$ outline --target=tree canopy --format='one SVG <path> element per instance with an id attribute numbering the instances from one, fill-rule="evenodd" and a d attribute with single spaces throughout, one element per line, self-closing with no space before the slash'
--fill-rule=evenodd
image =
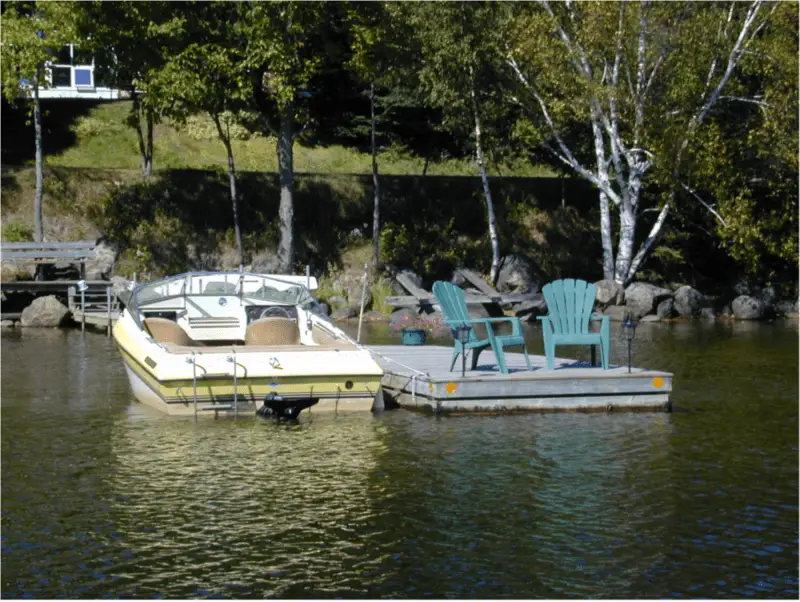
<path id="1" fill-rule="evenodd" d="M 483 178 L 494 274 L 499 254 L 492 196 L 484 163 L 506 157 L 549 162 L 565 174 L 589 181 L 597 191 L 604 276 L 625 284 L 635 278 L 650 255 L 671 243 L 667 232 L 697 227 L 748 274 L 766 279 L 797 270 L 798 4 L 757 0 L 742 2 L 539 2 L 520 3 L 262 2 L 88 2 L 76 4 L 19 2 L 3 3 L 3 94 L 17 97 L 19 79 L 31 80 L 52 53 L 52 46 L 78 36 L 94 49 L 97 68 L 112 85 L 132 91 L 136 100 L 131 121 L 138 129 L 145 174 L 152 163 L 152 126 L 163 114 L 178 122 L 197 112 L 210 114 L 229 153 L 229 175 L 236 176 L 226 128 L 239 122 L 276 138 L 281 184 L 279 257 L 284 268 L 293 269 L 295 261 L 293 143 L 341 142 L 362 147 L 396 144 L 433 160 L 445 152 L 476 159 L 476 176 Z M 374 227 L 379 228 L 377 194 Z M 377 191 L 377 162 L 372 169 Z"/>

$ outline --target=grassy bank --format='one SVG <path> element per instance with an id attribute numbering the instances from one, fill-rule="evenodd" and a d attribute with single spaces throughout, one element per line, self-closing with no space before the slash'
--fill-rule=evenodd
<path id="1" fill-rule="evenodd" d="M 158 172 L 146 186 L 136 170 L 124 170 L 48 167 L 44 198 L 45 235 L 52 240 L 91 238 L 103 233 L 120 242 L 127 253 L 168 272 L 189 268 L 219 266 L 232 260 L 232 218 L 226 176 L 218 171 L 176 170 Z M 382 179 L 382 245 L 385 261 L 435 277 L 443 275 L 456 263 L 464 262 L 480 269 L 487 267 L 490 256 L 485 224 L 485 208 L 480 180 L 474 177 L 385 175 Z M 491 180 L 504 252 L 518 251 L 535 256 L 546 274 L 584 273 L 589 277 L 597 272 L 598 243 L 593 195 L 584 182 L 554 178 L 499 178 Z M 295 207 L 298 262 L 313 265 L 316 274 L 341 267 L 343 250 L 369 239 L 373 196 L 371 176 L 298 174 Z M 276 174 L 242 172 L 239 181 L 244 242 L 247 256 L 253 258 L 274 247 L 278 239 L 277 215 L 279 188 Z M 4 168 L 2 204 L 4 238 L 32 223 L 33 168 Z"/>
<path id="2" fill-rule="evenodd" d="M 136 170 L 140 168 L 137 137 L 134 129 L 124 124 L 132 103 L 128 101 L 97 103 L 58 101 L 44 101 L 44 139 L 47 165 L 58 167 Z M 182 127 L 166 120 L 156 125 L 154 135 L 154 170 L 191 169 L 220 169 L 227 165 L 225 150 L 210 119 L 206 117 L 193 117 Z M 294 168 L 298 172 L 333 174 L 371 174 L 371 158 L 369 154 L 341 146 L 308 147 L 298 142 L 295 146 Z M 382 149 L 379 155 L 380 172 L 389 175 L 476 175 L 474 161 L 452 159 L 428 164 L 422 159 L 396 148 Z M 248 134 L 240 127 L 232 144 L 237 168 L 242 171 L 277 172 L 276 142 L 274 138 Z M 24 127 L 25 117 L 20 111 L 13 111 L 4 119 L 3 145 L 4 165 L 30 163 L 33 159 L 33 134 L 30 127 Z M 556 175 L 545 167 L 518 160 L 506 165 L 489 165 L 490 174 L 500 176 L 535 177 Z"/>

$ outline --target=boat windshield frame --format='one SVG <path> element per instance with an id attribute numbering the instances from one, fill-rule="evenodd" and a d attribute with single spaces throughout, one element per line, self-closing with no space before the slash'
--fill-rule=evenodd
<path id="1" fill-rule="evenodd" d="M 318 302 L 309 289 L 302 281 L 304 277 L 298 276 L 288 280 L 286 276 L 237 271 L 212 271 L 202 272 L 194 271 L 140 284 L 132 290 L 130 300 L 126 307 L 134 321 L 141 327 L 140 312 L 149 305 L 171 299 L 183 299 L 184 309 L 187 297 L 209 297 L 234 296 L 254 302 L 260 301 L 276 305 L 295 306 L 315 312 L 319 307 Z M 208 287 L 211 281 L 223 286 Z M 205 278 L 206 288 L 202 287 Z"/>

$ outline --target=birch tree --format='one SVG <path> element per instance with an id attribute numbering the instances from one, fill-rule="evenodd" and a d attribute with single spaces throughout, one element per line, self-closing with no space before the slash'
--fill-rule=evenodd
<path id="1" fill-rule="evenodd" d="M 34 240 L 41 243 L 43 239 L 42 205 L 43 201 L 44 164 L 41 109 L 39 94 L 40 89 L 49 87 L 51 83 L 47 75 L 46 65 L 64 44 L 74 42 L 74 24 L 72 8 L 69 3 L 55 2 L 6 2 L 3 7 L 0 29 L 2 43 L 0 50 L 2 61 L 2 93 L 9 102 L 23 101 L 28 102 L 33 120 L 35 143 L 35 161 L 34 224 Z"/>
<path id="2" fill-rule="evenodd" d="M 233 31 L 234 5 L 226 2 L 202 4 L 191 8 L 192 12 L 198 12 L 193 18 L 182 20 L 184 27 L 173 33 L 180 39 L 176 44 L 176 52 L 167 57 L 162 67 L 150 71 L 148 89 L 152 103 L 159 113 L 169 116 L 179 123 L 183 123 L 190 114 L 206 113 L 214 124 L 218 137 L 226 150 L 226 162 L 238 265 L 244 264 L 241 226 L 239 216 L 239 198 L 231 127 L 237 127 L 237 117 L 248 108 L 247 100 L 251 95 L 250 83 L 239 59 L 230 49 L 238 44 Z"/>
<path id="3" fill-rule="evenodd" d="M 391 102 L 380 92 L 386 88 L 396 87 L 401 77 L 399 65 L 403 57 L 403 50 L 408 48 L 408 39 L 398 23 L 393 21 L 384 3 L 354 3 L 348 6 L 348 14 L 350 41 L 352 55 L 347 65 L 368 88 L 370 110 L 369 131 L 372 175 L 374 192 L 373 215 L 373 273 L 377 271 L 380 261 L 380 212 L 381 202 L 379 172 L 377 154 L 378 122 L 391 108 Z"/>
<path id="4" fill-rule="evenodd" d="M 492 101 L 498 79 L 497 69 L 502 66 L 497 63 L 497 30 L 493 24 L 506 8 L 502 4 L 470 3 L 423 3 L 400 4 L 396 13 L 409 20 L 418 37 L 422 55 L 419 76 L 430 103 L 442 108 L 450 129 L 470 132 L 474 149 L 476 166 L 481 180 L 486 206 L 488 231 L 492 252 L 490 278 L 492 285 L 496 282 L 500 265 L 500 243 L 494 206 L 486 168 L 484 118 Z"/>
<path id="5" fill-rule="evenodd" d="M 604 277 L 625 285 L 631 281 L 657 240 L 691 170 L 691 154 L 697 134 L 722 101 L 758 102 L 758 92 L 734 99 L 726 94 L 741 62 L 763 30 L 777 4 L 756 0 L 746 3 L 652 3 L 646 0 L 635 3 L 554 3 L 542 0 L 535 4 L 516 3 L 506 48 L 506 60 L 517 81 L 510 100 L 527 110 L 530 121 L 521 123 L 517 133 L 530 143 L 543 145 L 558 161 L 597 187 L 599 199 Z M 582 152 L 566 135 L 576 127 L 587 128 L 592 139 L 592 152 Z M 637 231 L 645 213 L 657 213 L 637 250 Z M 658 182 L 666 192 L 662 197 L 645 193 L 646 185 Z M 617 249 L 615 254 L 612 207 L 618 219 Z"/>

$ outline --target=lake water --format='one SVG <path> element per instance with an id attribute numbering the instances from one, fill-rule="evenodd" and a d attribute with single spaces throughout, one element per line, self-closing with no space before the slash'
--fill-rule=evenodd
<path id="1" fill-rule="evenodd" d="M 798 330 L 796 322 L 759 323 L 642 324 L 632 350 L 636 365 L 674 372 L 673 413 L 553 414 L 440 418 L 401 410 L 372 415 L 319 418 L 286 426 L 255 418 L 194 420 L 164 416 L 133 401 L 121 361 L 111 340 L 94 332 L 37 329 L 5 331 L 2 336 L 2 597 L 7 598 L 77 598 L 140 597 L 195 598 L 328 597 L 467 598 L 655 597 L 798 598 Z M 377 343 L 399 342 L 398 334 L 373 326 L 362 339 Z M 529 351 L 542 353 L 541 332 L 529 330 Z M 625 348 L 614 332 L 612 362 L 623 362 Z"/>

